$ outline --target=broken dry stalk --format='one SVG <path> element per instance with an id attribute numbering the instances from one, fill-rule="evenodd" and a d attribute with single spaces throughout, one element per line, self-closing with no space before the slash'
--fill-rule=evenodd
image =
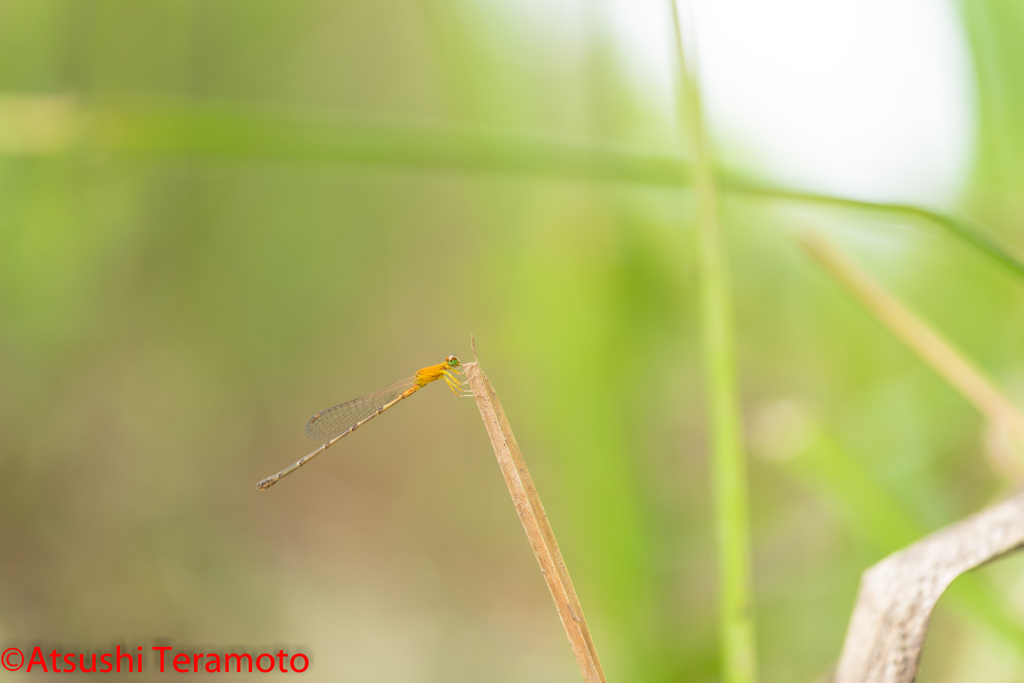
<path id="1" fill-rule="evenodd" d="M 912 683 L 916 676 L 921 653 L 932 611 L 939 598 L 957 576 L 1016 549 L 1024 545 L 1024 494 L 1020 494 L 935 533 L 874 565 L 863 574 L 856 604 L 848 629 L 834 683 Z"/>
<path id="2" fill-rule="evenodd" d="M 515 507 L 548 586 L 579 667 L 586 683 L 604 683 L 605 678 L 581 607 L 542 504 L 508 422 L 492 386 L 477 362 L 464 365 L 468 380 Z"/>

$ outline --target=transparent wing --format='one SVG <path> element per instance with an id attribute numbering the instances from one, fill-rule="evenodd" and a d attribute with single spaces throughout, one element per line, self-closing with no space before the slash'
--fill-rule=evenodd
<path id="1" fill-rule="evenodd" d="M 316 413 L 309 420 L 306 426 L 306 434 L 309 439 L 320 440 L 329 440 L 341 434 L 380 409 L 414 384 L 414 377 L 409 377 L 389 385 L 378 391 Z"/>

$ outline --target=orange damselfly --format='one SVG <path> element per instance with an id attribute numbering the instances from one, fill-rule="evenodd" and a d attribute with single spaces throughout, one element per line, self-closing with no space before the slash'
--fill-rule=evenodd
<path id="1" fill-rule="evenodd" d="M 375 417 L 430 383 L 443 378 L 456 395 L 468 395 L 461 392 L 462 383 L 455 374 L 462 374 L 459 360 L 454 356 L 449 356 L 444 362 L 419 369 L 412 377 L 398 381 L 375 392 L 319 412 L 311 417 L 306 426 L 306 436 L 311 439 L 324 439 L 324 443 L 315 450 L 281 471 L 258 482 L 256 486 L 259 490 L 266 490 L 282 478 L 295 471 L 325 450 Z"/>

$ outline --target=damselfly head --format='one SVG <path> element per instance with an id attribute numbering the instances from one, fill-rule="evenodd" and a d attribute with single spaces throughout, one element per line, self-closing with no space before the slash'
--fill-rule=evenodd
<path id="1" fill-rule="evenodd" d="M 446 360 L 447 364 L 452 367 L 456 367 L 460 366 L 460 361 L 454 356 L 448 356 Z"/>

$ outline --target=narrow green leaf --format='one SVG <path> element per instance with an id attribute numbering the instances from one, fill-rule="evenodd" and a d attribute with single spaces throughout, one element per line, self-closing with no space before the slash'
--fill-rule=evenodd
<path id="1" fill-rule="evenodd" d="M 693 179 L 697 204 L 697 218 L 700 247 L 700 284 L 706 390 L 712 446 L 711 456 L 717 535 L 719 618 L 722 678 L 725 683 L 754 683 L 758 678 L 751 563 L 747 473 L 736 374 L 732 297 L 726 257 L 723 249 L 718 210 L 718 192 L 709 137 L 704 125 L 701 98 L 696 76 L 685 61 L 677 4 L 672 1 L 677 64 L 679 73 L 678 104 L 680 133 L 694 151 Z"/>

